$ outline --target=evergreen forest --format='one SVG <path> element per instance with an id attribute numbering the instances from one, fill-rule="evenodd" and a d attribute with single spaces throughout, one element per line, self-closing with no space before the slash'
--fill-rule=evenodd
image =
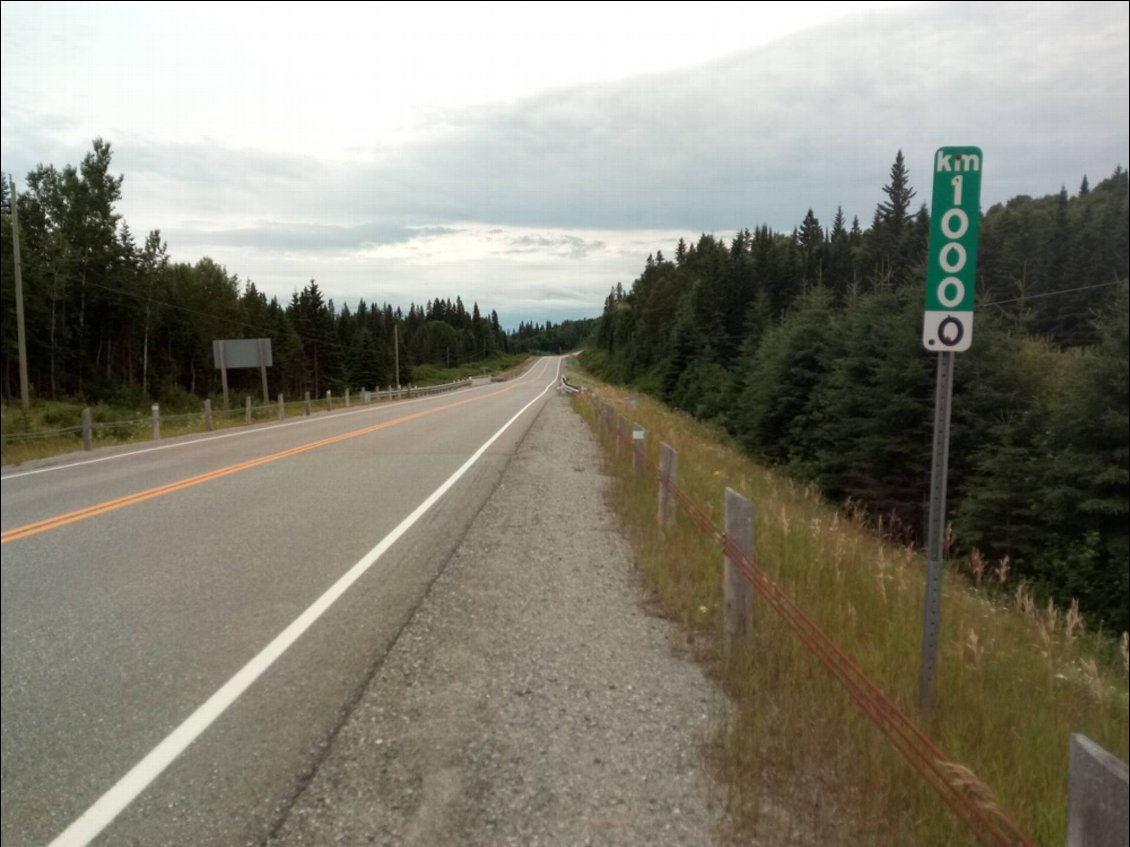
<path id="1" fill-rule="evenodd" d="M 17 199 L 29 377 L 33 397 L 139 407 L 154 399 L 176 407 L 219 391 L 220 376 L 213 363 L 212 340 L 222 338 L 270 338 L 272 345 L 271 390 L 290 397 L 395 384 L 397 359 L 401 384 L 412 383 L 415 366 L 452 367 L 491 359 L 499 354 L 567 350 L 594 322 L 522 323 L 512 334 L 503 331 L 497 312 L 483 313 L 476 302 L 468 310 L 461 298 L 433 300 L 404 310 L 377 302 L 338 307 L 312 279 L 282 304 L 206 257 L 194 263 L 171 262 L 159 231 L 149 232 L 140 242 L 116 210 L 125 177 L 113 174 L 111 144 L 97 138 L 79 166 L 40 165 L 28 174 Z M 6 402 L 20 397 L 14 280 L 11 190 L 5 178 L 3 188 L 1 391 Z M 257 372 L 232 370 L 233 386 L 257 391 Z"/>
<path id="2" fill-rule="evenodd" d="M 610 381 L 631 384 L 698 418 L 720 425 L 751 454 L 818 488 L 835 502 L 864 510 L 883 531 L 911 544 L 923 542 L 931 456 L 937 356 L 923 350 L 921 339 L 929 213 L 919 202 L 900 150 L 868 227 L 836 210 L 828 227 L 810 210 L 793 233 L 742 229 L 729 242 L 705 233 L 693 244 L 680 239 L 671 256 L 652 255 L 628 290 L 618 283 L 607 297 L 587 366 Z M 1128 444 L 1130 440 L 1128 266 L 1128 174 L 1120 167 L 1103 181 L 1041 197 L 1019 196 L 985 211 L 981 221 L 973 347 L 957 355 L 949 471 L 950 556 L 967 556 L 977 579 L 987 567 L 1026 582 L 1060 604 L 1077 598 L 1091 626 L 1119 633 L 1128 628 Z"/>

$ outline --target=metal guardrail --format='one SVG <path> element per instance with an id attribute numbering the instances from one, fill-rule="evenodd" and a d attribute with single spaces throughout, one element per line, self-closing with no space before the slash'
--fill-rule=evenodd
<path id="1" fill-rule="evenodd" d="M 570 394 L 578 394 L 583 393 L 584 389 L 569 382 L 568 378 L 566 376 L 562 375 L 560 380 L 559 389 Z"/>

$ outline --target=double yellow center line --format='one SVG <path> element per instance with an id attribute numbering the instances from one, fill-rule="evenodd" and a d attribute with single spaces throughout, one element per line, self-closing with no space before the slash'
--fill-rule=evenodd
<path id="1" fill-rule="evenodd" d="M 0 544 L 18 540 L 172 493 L 275 461 L 372 433 L 414 420 L 459 407 L 510 391 L 515 386 L 509 386 L 495 392 L 424 410 L 370 426 L 322 439 L 190 477 L 168 484 L 144 490 L 4 531 L 0 537 Z"/>

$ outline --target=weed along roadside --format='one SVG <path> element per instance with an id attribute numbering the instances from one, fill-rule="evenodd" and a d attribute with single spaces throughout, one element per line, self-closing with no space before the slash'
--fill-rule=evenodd
<path id="1" fill-rule="evenodd" d="M 646 578 L 670 616 L 683 625 L 733 700 L 731 719 L 714 744 L 715 765 L 727 788 L 735 835 L 776 843 L 889 844 L 1063 844 L 1068 827 L 1068 757 L 1078 755 L 1077 733 L 1122 759 L 1112 776 L 1126 798 L 1127 723 L 1126 647 L 1033 603 L 1027 586 L 1009 584 L 1005 568 L 995 588 L 975 587 L 947 572 L 938 664 L 937 713 L 928 726 L 919 719 L 917 678 L 924 590 L 921 552 L 882 538 L 861 513 L 838 510 L 813 491 L 752 463 L 712 429 L 642 396 L 571 374 L 596 393 L 574 400 L 577 410 L 600 435 L 614 482 L 614 504 Z M 752 532 L 735 532 L 743 508 L 752 514 Z M 742 595 L 737 580 L 753 587 L 751 601 Z M 649 471 L 640 475 L 638 451 L 642 451 Z"/>

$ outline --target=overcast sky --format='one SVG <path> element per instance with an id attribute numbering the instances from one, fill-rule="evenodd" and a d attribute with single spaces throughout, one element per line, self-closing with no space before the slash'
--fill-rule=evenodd
<path id="1" fill-rule="evenodd" d="M 36 163 L 77 164 L 98 135 L 114 146 L 114 172 L 126 175 L 119 209 L 137 236 L 159 228 L 177 262 L 208 256 L 282 301 L 313 278 L 334 302 L 407 302 L 457 296 L 498 312 L 504 324 L 595 316 L 612 284 L 631 284 L 648 254 L 707 232 L 729 239 L 737 229 L 765 224 L 789 233 L 811 207 L 826 226 L 839 206 L 868 225 L 897 150 L 903 149 L 919 201 L 928 203 L 931 154 L 938 146 L 976 144 L 985 150 L 983 203 L 1077 188 L 1084 173 L 1095 183 L 1127 163 L 1130 120 L 1130 6 L 1126 3 L 880 3 L 422 4 L 418 5 L 2 3 L 1 166 L 20 182 Z"/>

